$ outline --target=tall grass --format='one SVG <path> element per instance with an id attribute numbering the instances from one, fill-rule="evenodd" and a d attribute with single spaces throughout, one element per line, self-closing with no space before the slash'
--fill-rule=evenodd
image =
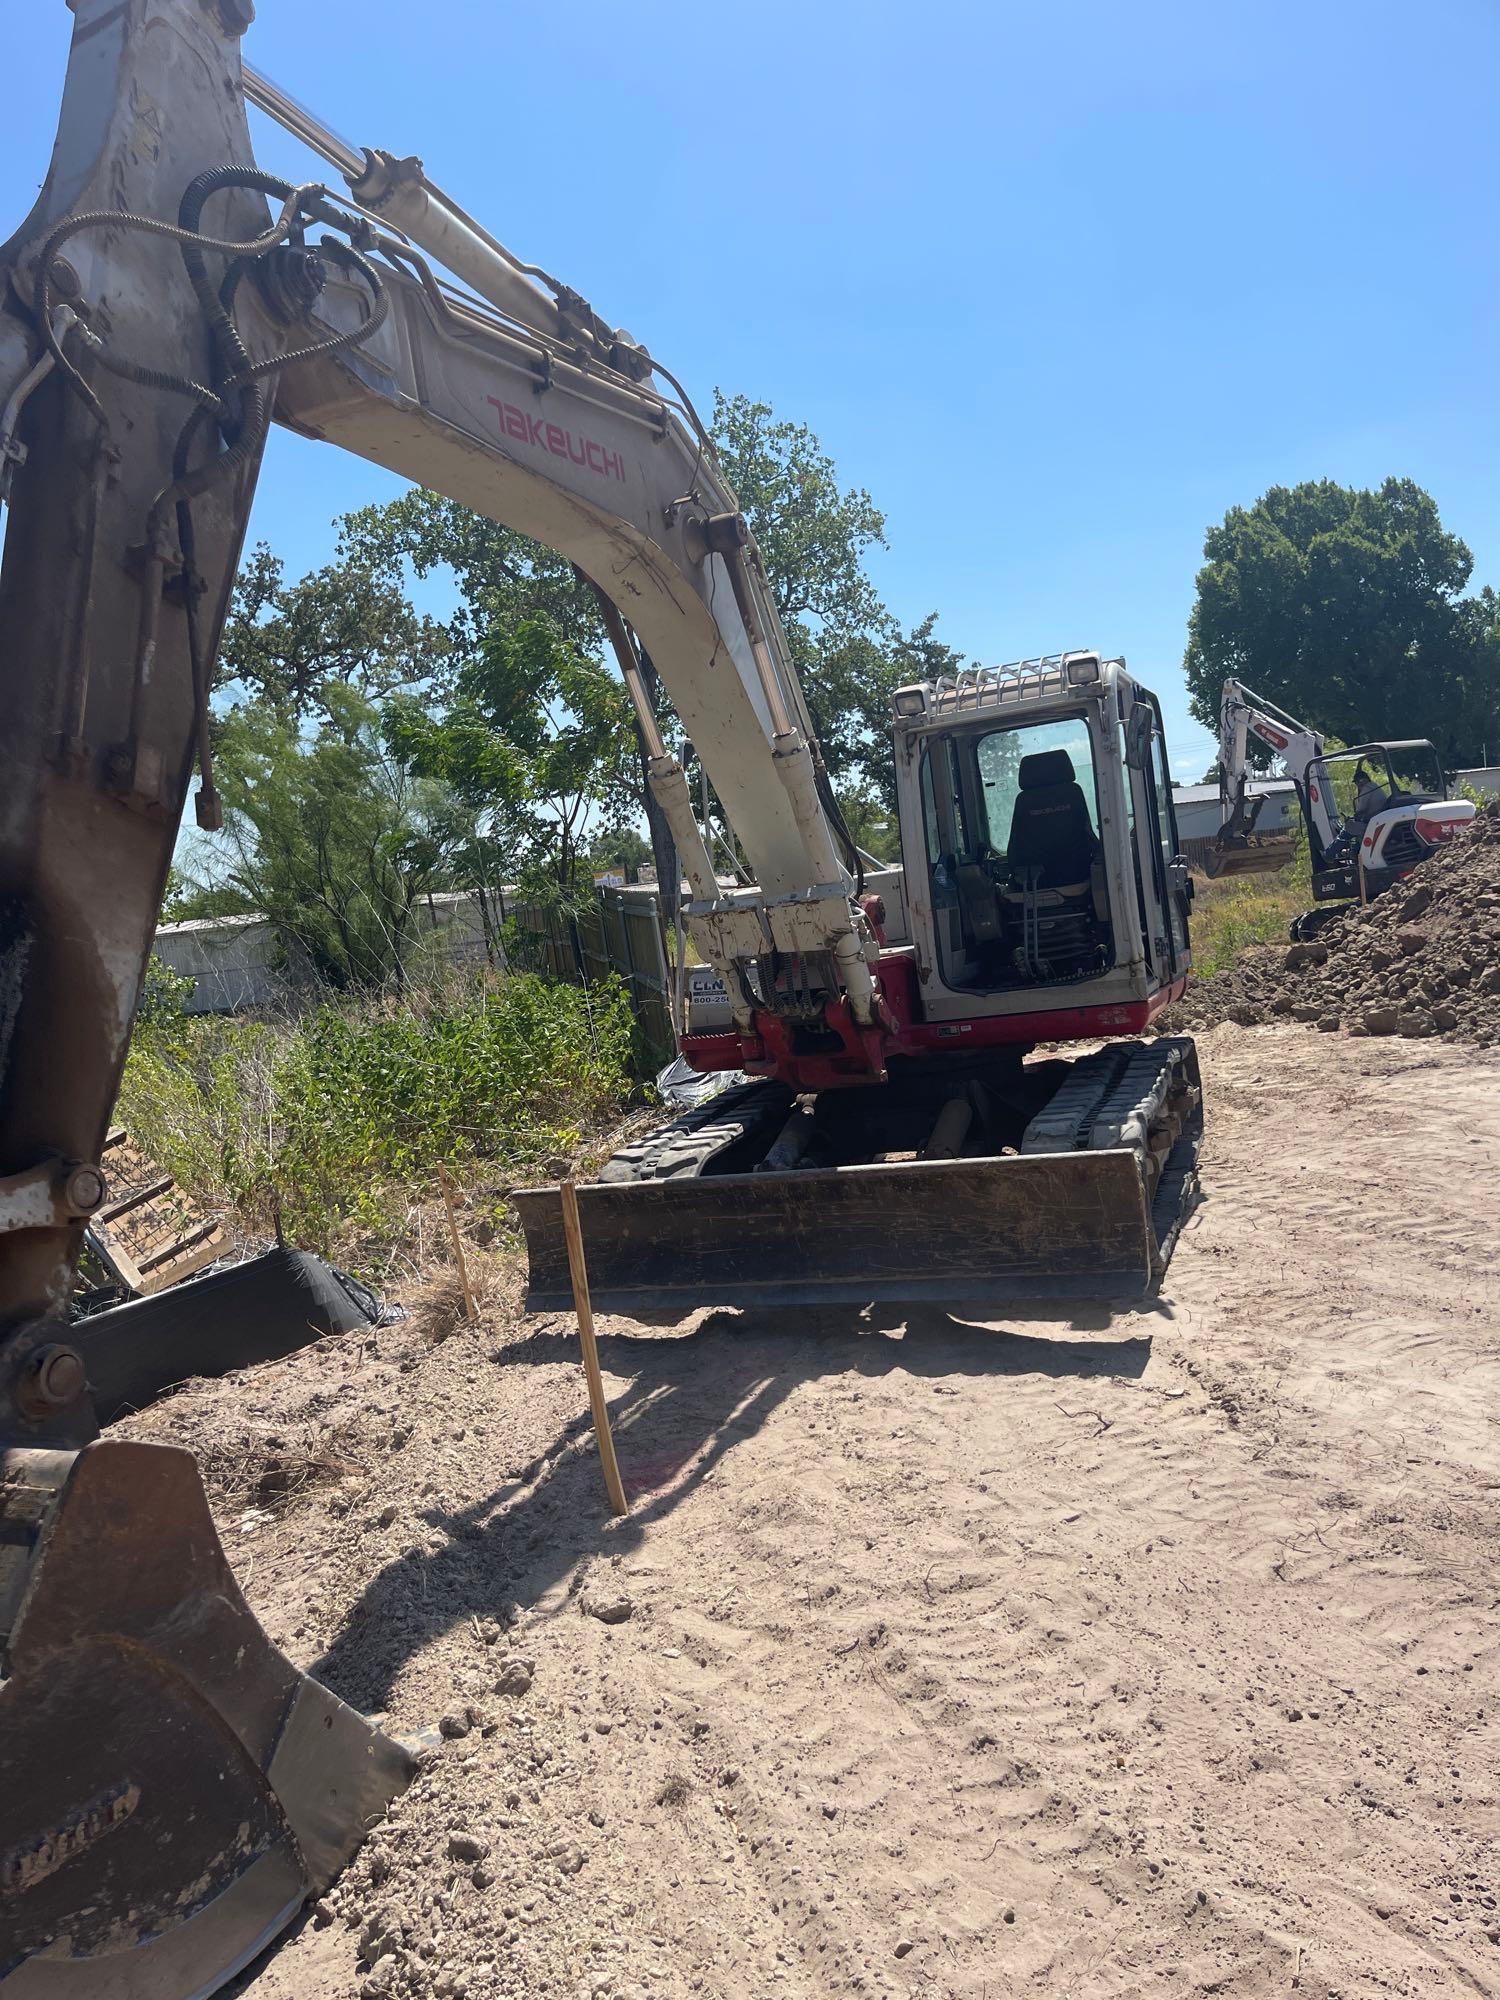
<path id="1" fill-rule="evenodd" d="M 1193 970 L 1200 978 L 1228 969 L 1247 947 L 1287 941 L 1292 920 L 1312 904 L 1307 881 L 1298 879 L 1294 866 L 1270 876 L 1233 878 L 1208 881 L 1198 877 L 1191 926 Z"/>
<path id="2" fill-rule="evenodd" d="M 505 1184 L 538 1174 L 552 1156 L 569 1157 L 617 1113 L 631 1091 L 631 1016 L 623 988 L 611 980 L 588 991 L 525 974 L 452 981 L 428 993 L 320 1006 L 298 1018 L 271 1022 L 162 1015 L 138 1023 L 116 1116 L 179 1183 L 251 1234 L 282 1227 L 288 1240 L 366 1263 L 399 1240 L 413 1201 L 430 1198 L 437 1163 L 484 1162 L 497 1209 Z"/>

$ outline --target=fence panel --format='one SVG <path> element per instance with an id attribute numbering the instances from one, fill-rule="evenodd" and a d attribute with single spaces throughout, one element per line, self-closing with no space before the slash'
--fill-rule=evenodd
<path id="1" fill-rule="evenodd" d="M 626 984 L 638 1027 L 642 1054 L 653 1068 L 670 1061 L 677 1051 L 671 1008 L 671 988 L 662 945 L 656 891 L 645 887 L 627 889 L 597 888 L 594 902 L 571 917 L 532 904 L 512 907 L 514 949 L 509 954 L 516 966 L 587 986 L 612 973 Z"/>

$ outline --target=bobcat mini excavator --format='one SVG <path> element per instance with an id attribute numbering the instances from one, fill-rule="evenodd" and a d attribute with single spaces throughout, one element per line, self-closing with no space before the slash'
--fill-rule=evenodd
<path id="1" fill-rule="evenodd" d="M 1429 739 L 1373 741 L 1329 753 L 1322 735 L 1235 680 L 1223 684 L 1220 715 L 1220 791 L 1224 817 L 1205 868 L 1210 877 L 1274 871 L 1290 862 L 1295 844 L 1290 833 L 1260 833 L 1256 827 L 1266 796 L 1248 797 L 1248 750 L 1251 737 L 1277 754 L 1294 784 L 1310 848 L 1312 889 L 1316 907 L 1293 920 L 1291 937 L 1304 941 L 1361 897 L 1367 901 L 1406 876 L 1440 846 L 1456 837 L 1476 815 L 1472 802 L 1448 799 L 1437 752 Z"/>
<path id="2" fill-rule="evenodd" d="M 682 920 L 718 984 L 719 1014 L 687 1022 L 682 1047 L 696 1069 L 738 1074 L 734 1087 L 617 1161 L 580 1200 L 601 1302 L 671 1313 L 699 1303 L 1144 1294 L 1158 1282 L 1191 1187 L 1201 1111 L 1191 1043 L 1135 1039 L 1188 974 L 1187 902 L 1157 702 L 1118 662 L 1084 650 L 900 689 L 891 722 L 905 868 L 867 877 L 840 818 L 753 541 L 688 399 L 665 369 L 575 292 L 515 256 L 428 180 L 419 161 L 349 148 L 241 64 L 251 0 L 70 0 L 76 21 L 55 151 L 40 197 L 0 254 L 0 490 L 8 509 L 0 591 L 0 1914 L 2 2000 L 173 2000 L 210 1993 L 253 1957 L 341 1867 L 410 1773 L 407 1753 L 283 1658 L 258 1626 L 221 1551 L 191 1454 L 100 1434 L 68 1314 L 81 1231 L 107 1198 L 100 1162 L 179 818 L 198 766 L 197 821 L 215 827 L 210 676 L 269 423 L 345 447 L 564 552 L 594 585 L 689 884 Z M 641 681 L 646 647 L 732 823 L 753 882 L 724 890 Z M 329 160 L 336 188 L 282 181 L 254 164 L 247 97 Z M 521 1195 L 535 1301 L 566 1298 L 556 1190 Z M 203 1373 L 235 1365 L 216 1326 L 203 1326 Z M 1090 1053 L 1027 1060 L 1036 1046 L 1083 1040 Z"/>

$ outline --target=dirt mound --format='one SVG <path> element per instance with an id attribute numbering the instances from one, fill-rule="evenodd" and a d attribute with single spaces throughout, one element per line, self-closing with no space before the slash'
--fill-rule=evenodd
<path id="1" fill-rule="evenodd" d="M 1500 1044 L 1500 801 L 1482 808 L 1466 837 L 1431 857 L 1410 879 L 1369 906 L 1332 920 L 1312 942 L 1247 951 L 1229 970 L 1193 983 L 1183 1001 L 1161 1018 L 1165 1032 L 1206 1027 L 1226 1020 L 1248 1026 L 1288 1017 L 1330 1032 L 1441 1038 L 1483 1044 Z"/>

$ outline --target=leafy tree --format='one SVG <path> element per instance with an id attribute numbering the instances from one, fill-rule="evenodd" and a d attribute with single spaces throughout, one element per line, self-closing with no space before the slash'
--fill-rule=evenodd
<path id="1" fill-rule="evenodd" d="M 880 795 L 867 788 L 855 790 L 844 788 L 839 795 L 840 809 L 852 839 L 863 852 L 885 863 L 899 862 L 901 855 L 899 825 L 896 815 Z"/>
<path id="2" fill-rule="evenodd" d="M 608 655 L 607 641 L 593 589 L 568 560 L 545 546 L 426 489 L 415 489 L 394 501 L 345 516 L 341 548 L 352 561 L 364 562 L 379 573 L 406 562 L 420 578 L 447 572 L 455 583 L 460 603 L 449 628 L 456 655 L 466 657 L 481 649 L 491 635 L 542 618 L 582 657 L 601 662 Z M 670 881 L 678 874 L 670 829 L 647 784 L 645 747 L 631 717 L 636 757 L 610 765 L 602 808 L 612 818 L 645 816 L 660 880 Z M 652 662 L 642 653 L 642 679 L 662 721 L 667 715 Z"/>
<path id="3" fill-rule="evenodd" d="M 1408 479 L 1388 479 L 1376 492 L 1349 489 L 1327 480 L 1273 488 L 1249 509 L 1234 507 L 1206 537 L 1184 664 L 1194 716 L 1215 727 L 1223 679 L 1236 677 L 1314 727 L 1350 742 L 1382 737 L 1429 736 L 1450 765 L 1473 761 L 1484 742 L 1500 735 L 1500 623 L 1493 593 L 1462 599 L 1473 565 L 1467 545 L 1443 528 L 1433 498 Z"/>
<path id="4" fill-rule="evenodd" d="M 887 611 L 864 567 L 871 550 L 886 547 L 884 516 L 864 489 L 841 489 L 834 463 L 808 426 L 776 419 L 769 405 L 716 391 L 712 430 L 720 462 L 756 537 L 776 605 L 831 774 L 874 790 L 894 809 L 889 727 L 889 696 L 904 682 L 955 669 L 962 659 L 934 636 L 935 612 L 907 634 Z"/>
<path id="5" fill-rule="evenodd" d="M 625 874 L 627 881 L 634 881 L 636 868 L 653 862 L 652 848 L 633 825 L 622 825 L 603 829 L 594 835 L 581 859 L 583 867 L 590 875 L 615 870 Z"/>
<path id="6" fill-rule="evenodd" d="M 253 906 L 243 890 L 230 882 L 197 877 L 175 865 L 170 870 L 162 910 L 162 923 L 176 923 L 199 919 L 252 913 Z"/>
<path id="7" fill-rule="evenodd" d="M 422 897 L 449 884 L 453 856 L 471 825 L 441 786 L 418 777 L 384 746 L 374 708 L 353 689 L 329 685 L 324 692 L 328 716 L 310 740 L 267 702 L 244 706 L 226 721 L 218 762 L 230 858 L 221 882 L 271 921 L 289 958 L 340 991 L 403 980 Z"/>
<path id="8" fill-rule="evenodd" d="M 337 561 L 288 586 L 282 562 L 263 542 L 256 546 L 240 571 L 218 658 L 218 688 L 297 722 L 331 717 L 324 689 L 349 688 L 373 703 L 441 678 L 451 656 L 452 638 L 443 622 L 418 613 L 409 601 L 393 551 L 365 550 L 345 534 Z"/>
<path id="9" fill-rule="evenodd" d="M 385 739 L 395 756 L 424 778 L 439 780 L 472 812 L 493 816 L 522 835 L 533 858 L 544 863 L 560 889 L 571 885 L 581 840 L 593 814 L 617 794 L 620 769 L 632 753 L 634 738 L 629 701 L 617 676 L 573 645 L 547 618 L 537 615 L 511 628 L 496 624 L 460 668 L 451 705 L 437 717 L 419 699 L 399 698 L 387 705 Z"/>

